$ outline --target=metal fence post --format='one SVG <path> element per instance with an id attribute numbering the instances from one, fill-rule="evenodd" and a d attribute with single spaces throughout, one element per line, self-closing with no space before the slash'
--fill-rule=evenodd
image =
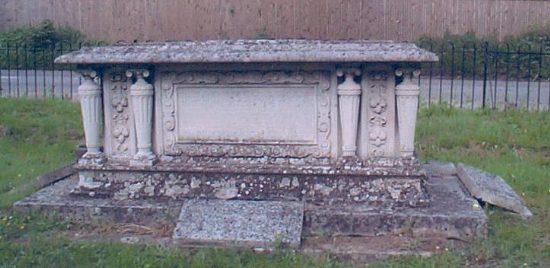
<path id="1" fill-rule="evenodd" d="M 488 66 L 489 62 L 488 58 L 489 58 L 488 44 L 489 43 L 485 42 L 484 47 L 483 67 L 483 82 L 482 101 L 482 108 L 485 109 L 486 105 L 486 96 L 487 86 Z"/>

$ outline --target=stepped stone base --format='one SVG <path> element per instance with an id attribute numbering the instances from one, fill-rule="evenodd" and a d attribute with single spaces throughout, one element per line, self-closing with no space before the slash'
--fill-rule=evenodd
<path id="1" fill-rule="evenodd" d="M 269 248 L 277 239 L 299 248 L 304 252 L 314 254 L 328 251 L 337 255 L 364 258 L 409 254 L 429 254 L 428 249 L 433 249 L 431 241 L 462 241 L 487 235 L 487 218 L 475 199 L 471 198 L 456 176 L 452 176 L 430 173 L 425 184 L 425 189 L 431 199 L 427 206 L 421 207 L 400 206 L 384 207 L 362 203 L 341 205 L 337 204 L 325 204 L 303 201 L 276 200 L 266 201 L 242 200 L 192 199 L 185 201 L 169 199 L 157 201 L 153 199 L 132 199 L 116 200 L 112 198 L 88 197 L 71 193 L 79 181 L 74 177 L 60 181 L 14 204 L 15 210 L 27 212 L 58 213 L 62 218 L 81 220 L 86 222 L 107 221 L 155 226 L 161 224 L 176 226 L 171 239 L 174 244 L 182 246 L 247 246 Z M 198 229 L 202 230 L 201 237 L 193 237 Z M 262 224 L 271 227 L 260 232 Z M 258 226 L 244 226 L 245 221 Z M 374 246 L 373 243 L 380 243 L 385 246 Z M 415 244 L 423 247 L 415 249 Z M 288 221 L 287 227 L 281 224 Z M 192 215 L 201 215 L 194 219 Z M 221 232 L 208 231 L 216 229 Z M 395 246 L 387 245 L 384 241 Z"/>

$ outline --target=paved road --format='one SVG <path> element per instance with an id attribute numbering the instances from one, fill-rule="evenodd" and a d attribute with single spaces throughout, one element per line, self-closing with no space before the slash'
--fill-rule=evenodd
<path id="1" fill-rule="evenodd" d="M 65 71 L 36 70 L 36 72 L 33 70 L 2 70 L 0 72 L 0 96 L 24 96 L 35 97 L 50 96 L 54 95 L 58 97 L 62 96 L 67 98 L 76 97 L 77 88 L 80 83 L 80 76 L 77 72 Z"/>
<path id="2" fill-rule="evenodd" d="M 497 80 L 489 80 L 486 84 L 486 106 L 502 108 L 506 106 L 513 107 L 516 102 L 518 107 L 525 108 L 532 110 L 548 110 L 550 102 L 550 81 L 533 82 L 523 81 L 513 81 Z M 456 107 L 460 107 L 462 99 L 462 107 L 471 108 L 471 107 L 478 108 L 483 105 L 483 80 L 478 80 L 474 81 L 470 79 L 460 80 L 462 79 L 445 79 L 434 78 L 430 83 L 430 79 L 421 79 L 420 83 L 421 87 L 421 102 L 425 104 L 442 102 L 451 103 Z"/>
<path id="3" fill-rule="evenodd" d="M 34 70 L 18 70 L 0 70 L 0 96 L 27 96 L 31 97 L 38 96 L 53 96 L 69 98 L 77 97 L 76 91 L 80 81 L 80 74 L 69 71 L 62 71 L 38 70 L 35 75 Z M 501 108 L 517 103 L 519 107 L 524 108 L 528 106 L 530 110 L 548 110 L 550 102 L 550 81 L 533 82 L 521 81 L 500 81 L 488 80 L 486 86 L 487 90 L 486 105 L 490 107 L 495 106 Z M 468 108 L 477 108 L 482 106 L 483 86 L 483 80 L 469 80 L 453 79 L 435 77 L 430 80 L 424 77 L 420 81 L 421 91 L 420 104 L 429 104 L 442 102 L 451 103 L 456 107 Z"/>

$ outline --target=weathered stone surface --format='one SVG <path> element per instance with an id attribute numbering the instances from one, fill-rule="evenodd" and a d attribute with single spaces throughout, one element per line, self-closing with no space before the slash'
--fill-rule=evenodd
<path id="1" fill-rule="evenodd" d="M 225 199 L 267 199 L 274 190 L 254 180 L 250 174 L 284 177 L 300 174 L 308 179 L 288 178 L 279 184 L 288 187 L 288 179 L 299 184 L 288 196 L 330 203 L 344 199 L 362 202 L 397 201 L 415 206 L 424 199 L 418 165 L 413 153 L 418 86 L 412 82 L 420 62 L 436 60 L 436 56 L 413 45 L 388 42 L 349 41 L 265 40 L 238 40 L 232 41 L 184 42 L 149 44 L 129 44 L 87 49 L 58 58 L 61 63 L 68 58 L 80 58 L 79 68 L 98 68 L 97 72 L 89 71 L 83 72 L 89 88 L 82 88 L 82 97 L 92 94 L 93 98 L 81 98 L 86 123 L 87 153 L 79 160 L 80 192 L 96 196 L 108 195 L 119 199 L 164 196 L 175 198 L 203 197 Z M 180 182 L 162 186 L 166 176 L 207 172 L 219 182 L 198 187 L 190 176 Z M 234 183 L 252 184 L 252 189 L 237 188 Z M 209 188 L 213 191 L 197 193 L 197 189 Z M 101 73 L 101 83 L 91 79 Z M 335 184 L 335 180 L 343 179 L 345 186 Z M 248 178 L 241 183 L 239 173 Z M 98 156 L 89 159 L 85 155 Z"/>
<path id="2" fill-rule="evenodd" d="M 343 125 L 338 122 L 338 92 L 344 97 L 342 89 L 338 91 L 338 82 L 334 64 L 320 66 L 316 64 L 309 68 L 294 64 L 261 66 L 257 68 L 244 64 L 223 67 L 219 64 L 213 66 L 209 65 L 175 66 L 166 65 L 150 68 L 155 75 L 149 76 L 147 84 L 141 78 L 127 77 L 127 74 L 148 73 L 142 69 L 139 73 L 134 68 L 125 72 L 123 67 L 106 66 L 102 71 L 105 130 L 103 150 L 108 161 L 101 168 L 112 169 L 129 168 L 134 170 L 161 171 L 187 171 L 208 169 L 235 172 L 256 169 L 268 170 L 272 172 L 329 173 L 372 175 L 376 174 L 407 176 L 417 173 L 418 166 L 414 158 L 400 156 L 398 133 L 395 123 L 395 66 L 388 64 L 373 64 L 361 69 L 362 75 L 354 78 L 363 80 L 354 86 L 359 86 L 363 104 L 359 110 L 350 108 L 351 118 L 359 118 L 358 126 L 350 127 L 350 135 L 357 135 L 356 158 L 343 159 L 341 149 L 343 145 L 339 138 Z M 150 85 L 154 85 L 154 109 L 149 105 L 139 105 L 131 100 L 137 88 L 146 88 L 145 93 L 151 94 Z M 146 112 L 138 118 L 146 119 L 153 111 L 154 121 L 145 120 L 147 128 L 137 126 L 138 112 Z M 152 144 L 153 156 L 148 152 L 139 154 L 141 143 L 147 147 Z M 149 131 L 139 131 L 151 127 L 154 132 L 149 143 Z M 139 141 L 141 136 L 147 141 Z M 354 154 L 352 149 L 346 154 Z"/>
<path id="3" fill-rule="evenodd" d="M 175 202 L 168 200 L 159 201 L 151 200 L 126 200 L 120 201 L 109 198 L 92 198 L 84 196 L 75 197 L 70 193 L 78 185 L 78 178 L 72 177 L 59 181 L 13 204 L 14 209 L 20 212 L 35 213 L 42 213 L 49 215 L 56 214 L 63 218 L 86 222 L 94 222 L 101 221 L 123 223 L 131 223 L 155 226 L 162 224 L 171 223 L 178 217 L 181 206 L 181 202 Z"/>
<path id="4" fill-rule="evenodd" d="M 458 175 L 460 179 L 472 196 L 483 201 L 491 204 L 517 213 L 524 217 L 528 218 L 532 216 L 532 214 L 525 204 L 522 198 L 514 192 L 514 191 L 501 177 L 487 173 L 474 167 L 458 164 L 457 167 Z"/>
<path id="5" fill-rule="evenodd" d="M 426 191 L 430 196 L 432 200 L 429 206 L 420 208 L 409 208 L 405 207 L 383 208 L 379 206 L 366 204 L 351 204 L 343 206 L 318 205 L 311 203 L 306 203 L 303 236 L 370 236 L 411 234 L 415 236 L 433 236 L 451 238 L 467 239 L 487 235 L 487 218 L 477 201 L 471 197 L 462 187 L 458 178 L 442 178 L 433 176 L 426 182 Z"/>
<path id="6" fill-rule="evenodd" d="M 178 90 L 177 108 L 178 130 L 178 140 L 185 142 L 220 142 L 243 143 L 257 143 L 298 144 L 303 143 L 315 144 L 317 137 L 316 111 L 317 105 L 316 101 L 317 91 L 313 85 L 295 86 L 271 86 L 266 85 L 247 87 L 224 86 L 224 85 L 205 87 L 201 84 L 194 87 L 183 87 Z M 251 121 L 255 124 L 255 128 L 250 128 Z M 238 104 L 234 101 L 238 99 Z"/>
<path id="7" fill-rule="evenodd" d="M 425 176 L 425 172 L 420 171 L 420 164 L 416 158 L 391 158 L 383 157 L 379 158 L 373 157 L 360 160 L 356 159 L 342 159 L 334 163 L 320 159 L 310 162 L 308 158 L 288 157 L 289 156 L 269 157 L 265 156 L 247 157 L 242 155 L 220 154 L 222 155 L 217 157 L 206 155 L 191 157 L 164 157 L 155 165 L 151 167 L 139 166 L 130 167 L 127 162 L 117 161 L 110 161 L 101 166 L 93 165 L 76 165 L 77 171 L 124 171 L 147 172 L 198 172 L 219 173 L 264 174 L 340 175 L 363 176 L 394 176 L 405 177 L 410 176 L 414 177 Z M 237 147 L 233 150 L 242 149 Z"/>
<path id="8" fill-rule="evenodd" d="M 421 171 L 422 171 L 433 176 L 438 176 L 442 177 L 447 176 L 456 176 L 457 174 L 456 166 L 453 163 L 449 162 L 430 161 L 426 164 L 421 165 Z"/>
<path id="9" fill-rule="evenodd" d="M 212 199 L 263 200 L 294 201 L 298 200 L 326 204 L 339 204 L 366 203 L 383 207 L 395 207 L 400 206 L 417 207 L 428 206 L 430 198 L 425 191 L 425 176 L 373 175 L 367 176 L 332 174 L 325 174 L 284 172 L 274 173 L 244 172 L 240 173 L 224 172 L 195 172 L 175 171 L 158 172 L 154 171 L 98 170 L 81 170 L 80 175 L 86 177 L 95 183 L 95 187 L 78 187 L 73 193 L 81 195 L 91 195 L 101 197 L 112 197 L 118 200 L 151 198 L 181 200 L 192 198 Z"/>
<path id="10" fill-rule="evenodd" d="M 318 236 L 330 237 L 339 235 L 356 236 L 402 235 L 407 234 L 418 237 L 443 237 L 467 240 L 472 237 L 484 236 L 487 231 L 487 218 L 477 202 L 466 193 L 458 179 L 432 177 L 425 186 L 433 201 L 426 208 L 387 207 L 383 208 L 378 205 L 355 204 L 337 205 L 308 203 L 304 208 L 303 237 Z M 57 182 L 14 204 L 15 209 L 22 212 L 36 212 L 48 214 L 56 213 L 63 218 L 86 221 L 110 221 L 120 223 L 132 223 L 144 225 L 174 224 L 180 213 L 183 201 L 140 199 L 117 200 L 103 197 L 99 194 L 94 198 L 71 195 L 71 191 L 78 183 L 74 177 Z M 248 213 L 248 206 L 256 206 L 259 201 L 249 200 L 244 201 L 232 200 L 203 200 L 204 204 L 231 202 L 240 202 L 232 204 L 249 204 L 236 210 L 240 213 Z M 264 213 L 256 211 L 261 205 L 250 213 Z M 273 204 L 278 202 L 266 201 L 265 203 Z M 290 202 L 279 202 L 285 204 Z"/>
<path id="11" fill-rule="evenodd" d="M 303 203 L 299 202 L 255 201 L 233 201 L 211 200 L 188 200 L 183 203 L 181 213 L 174 232 L 174 238 L 177 242 L 185 244 L 193 244 L 216 243 L 268 247 L 272 247 L 276 241 L 284 242 L 296 247 L 300 245 L 300 240 L 302 231 L 303 211 Z"/>
<path id="12" fill-rule="evenodd" d="M 334 235 L 361 236 L 398 233 L 407 230 L 412 233 L 437 232 L 459 236 L 483 234 L 483 221 L 473 215 L 444 210 L 430 202 L 437 201 L 452 206 L 465 203 L 461 196 L 449 194 L 457 187 L 442 192 L 448 194 L 441 200 L 430 196 L 425 186 L 427 177 L 414 157 L 414 134 L 419 88 L 415 81 L 420 63 L 437 61 L 437 55 L 406 43 L 359 41 L 274 40 L 217 41 L 126 44 L 83 49 L 57 58 L 56 63 L 71 63 L 96 70 L 83 72 L 86 84 L 81 91 L 87 150 L 77 166 L 79 182 L 70 196 L 65 190 L 59 200 L 86 200 L 86 203 L 64 203 L 61 208 L 82 208 L 83 212 L 67 211 L 80 215 L 89 210 L 89 200 L 97 199 L 108 204 L 124 219 L 131 217 L 130 212 L 120 212 L 145 204 L 184 203 L 173 238 L 184 244 L 208 242 L 253 244 L 264 247 L 275 242 L 278 238 L 295 246 L 299 245 L 303 221 L 307 227 L 306 236 L 318 231 Z M 48 207 L 45 199 L 19 203 L 19 207 Z M 163 215 L 163 209 L 146 207 L 142 210 Z M 105 211 L 94 207 L 93 211 Z"/>
<path id="13" fill-rule="evenodd" d="M 301 40 L 214 40 L 210 41 L 198 41 L 132 44 L 120 44 L 112 46 L 88 48 L 84 48 L 79 51 L 58 57 L 54 62 L 59 63 L 96 64 L 121 64 L 138 63 L 142 64 L 165 63 L 240 63 L 263 62 L 381 62 L 434 62 L 438 60 L 435 54 L 419 48 L 411 43 L 397 43 L 389 41 L 355 41 L 349 40 L 341 41 Z"/>

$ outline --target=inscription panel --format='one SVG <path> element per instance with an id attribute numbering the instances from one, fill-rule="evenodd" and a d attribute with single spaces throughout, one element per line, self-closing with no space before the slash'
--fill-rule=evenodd
<path id="1" fill-rule="evenodd" d="M 269 85 L 264 86 L 236 85 L 205 85 L 201 86 L 176 86 L 177 104 L 176 110 L 178 143 L 271 144 L 305 144 L 313 145 L 317 143 L 316 91 L 314 86 L 283 85 L 279 86 Z"/>
<path id="2" fill-rule="evenodd" d="M 161 79 L 159 96 L 162 130 L 160 134 L 163 148 L 163 154 L 171 156 L 184 156 L 180 160 L 187 161 L 188 157 L 281 157 L 325 159 L 330 156 L 333 146 L 330 141 L 332 130 L 331 121 L 330 72 L 311 72 L 295 71 L 291 72 L 273 71 L 201 72 L 183 71 L 181 72 L 163 72 L 158 74 Z"/>

